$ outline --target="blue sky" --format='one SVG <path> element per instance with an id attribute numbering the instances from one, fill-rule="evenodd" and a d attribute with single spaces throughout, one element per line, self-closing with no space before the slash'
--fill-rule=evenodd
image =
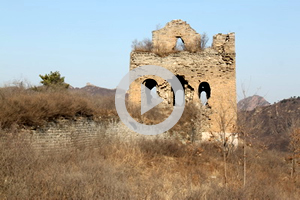
<path id="1" fill-rule="evenodd" d="M 157 25 L 163 26 L 169 21 L 176 19 L 181 19 L 188 22 L 199 34 L 206 32 L 210 38 L 209 45 L 212 41 L 212 36 L 218 33 L 236 32 L 237 81 L 238 99 L 242 99 L 242 84 L 248 95 L 258 94 L 265 97 L 271 103 L 293 96 L 300 96 L 300 61 L 299 57 L 300 39 L 300 1 L 278 0 L 254 1 L 219 1 L 165 0 L 139 1 L 87 0 L 83 1 L 69 0 L 30 0 L 22 1 L 16 0 L 4 1 L 0 0 L 0 36 L 1 40 L 0 51 L 0 87 L 15 81 L 25 80 L 34 85 L 38 85 L 40 80 L 39 74 L 45 74 L 51 71 L 58 71 L 65 77 L 65 81 L 75 87 L 83 87 L 89 82 L 100 87 L 115 88 L 121 79 L 129 71 L 129 59 L 132 40 L 137 39 L 151 38 L 151 31 L 156 29 Z"/>

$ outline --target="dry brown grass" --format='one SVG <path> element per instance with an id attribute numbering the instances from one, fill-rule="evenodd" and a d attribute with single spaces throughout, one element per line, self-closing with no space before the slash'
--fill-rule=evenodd
<path id="1" fill-rule="evenodd" d="M 198 126 L 200 126 L 198 118 L 202 113 L 201 114 L 202 111 L 200 107 L 193 103 L 187 103 L 185 106 L 184 110 L 181 117 L 177 123 L 169 130 L 170 134 L 174 134 L 179 135 L 186 140 L 190 142 L 193 142 L 195 139 L 196 135 L 196 131 L 195 127 Z"/>
<path id="2" fill-rule="evenodd" d="M 151 125 L 158 124 L 162 122 L 169 117 L 169 116 L 173 109 L 171 106 L 157 106 L 151 109 L 142 115 L 141 114 L 141 106 L 139 105 L 133 104 L 129 104 L 127 101 L 127 108 L 128 112 L 131 116 L 133 118 L 140 123 L 146 124 L 147 125 Z"/>
<path id="3" fill-rule="evenodd" d="M 42 151 L 34 148 L 24 135 L 17 130 L 13 132 L 12 126 L 35 126 L 58 117 L 73 118 L 77 115 L 96 118 L 110 118 L 115 116 L 113 99 L 107 99 L 89 96 L 69 91 L 47 91 L 37 92 L 15 87 L 0 89 L 0 120 L 1 124 L 0 133 L 0 199 L 300 199 L 300 190 L 299 171 L 295 171 L 292 179 L 290 175 L 290 161 L 283 159 L 290 155 L 284 152 L 271 151 L 257 147 L 247 147 L 247 184 L 243 188 L 243 150 L 240 146 L 227 158 L 227 173 L 228 183 L 226 188 L 223 179 L 223 165 L 222 150 L 218 144 L 193 144 L 185 145 L 175 140 L 155 140 L 137 139 L 126 143 L 119 138 L 104 134 L 87 146 L 83 144 L 68 148 L 64 147 L 51 151 Z M 173 131 L 182 131 L 189 135 L 192 130 L 192 119 L 197 117 L 199 112 L 192 104 L 188 104 L 180 121 L 174 127 Z M 148 121 L 157 118 L 157 111 L 153 110 L 145 116 Z"/>
<path id="4" fill-rule="evenodd" d="M 273 151 L 260 152 L 254 148 L 249 150 L 248 175 L 247 186 L 243 188 L 242 173 L 242 150 L 238 148 L 228 161 L 228 187 L 224 187 L 222 177 L 222 155 L 218 145 L 211 144 L 193 145 L 184 145 L 176 141 L 158 140 L 137 140 L 127 144 L 119 139 L 103 135 L 90 146 L 82 146 L 77 149 L 64 149 L 60 153 L 50 152 L 44 155 L 32 148 L 30 144 L 22 139 L 22 135 L 16 134 L 7 136 L 2 132 L 0 143 L 0 199 L 300 199 L 300 185 L 299 180 L 290 180 L 288 167 L 283 158 L 283 154 Z"/>
<path id="5" fill-rule="evenodd" d="M 35 127 L 40 126 L 52 120 L 62 117 L 71 119 L 78 116 L 91 117 L 95 119 L 102 117 L 101 119 L 116 116 L 116 112 L 114 106 L 114 97 L 106 97 L 90 96 L 86 94 L 81 94 L 77 92 L 73 92 L 68 90 L 53 90 L 35 91 L 21 87 L 7 87 L 5 88 L 0 88 L 0 128 L 7 129 L 16 126 L 20 128 L 25 127 Z"/>

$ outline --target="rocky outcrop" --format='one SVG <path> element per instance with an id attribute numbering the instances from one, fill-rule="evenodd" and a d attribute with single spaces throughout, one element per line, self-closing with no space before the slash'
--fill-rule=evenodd
<path id="1" fill-rule="evenodd" d="M 255 95 L 243 99 L 239 101 L 237 105 L 238 109 L 238 110 L 245 111 L 250 111 L 258 107 L 267 106 L 271 104 L 262 97 L 257 95 Z"/>

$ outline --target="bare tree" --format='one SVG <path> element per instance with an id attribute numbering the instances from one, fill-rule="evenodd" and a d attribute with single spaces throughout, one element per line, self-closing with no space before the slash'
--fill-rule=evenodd
<path id="1" fill-rule="evenodd" d="M 237 128 L 239 135 L 239 140 L 240 138 L 239 144 L 241 140 L 242 141 L 243 147 L 243 187 L 245 187 L 247 182 L 247 167 L 248 157 L 247 152 L 248 146 L 252 146 L 252 143 L 250 135 L 253 130 L 257 129 L 257 127 L 261 124 L 257 123 L 253 126 L 249 126 L 249 123 L 244 114 L 241 110 L 239 113 L 238 111 L 238 128 Z M 247 95 L 249 88 L 249 87 L 246 89 L 244 84 L 241 85 L 243 96 L 244 99 L 248 97 Z"/>
<path id="2" fill-rule="evenodd" d="M 224 168 L 224 179 L 225 187 L 227 187 L 228 180 L 227 175 L 227 161 L 228 157 L 235 147 L 234 143 L 236 138 L 236 133 L 231 133 L 227 132 L 227 131 L 232 124 L 235 119 L 234 115 L 230 115 L 230 112 L 235 111 L 233 112 L 237 112 L 236 107 L 237 106 L 232 105 L 233 107 L 230 106 L 226 107 L 221 103 L 218 110 L 217 117 L 217 122 L 219 127 L 219 131 L 218 136 L 217 138 L 220 145 L 220 147 L 222 151 Z"/>
<path id="3" fill-rule="evenodd" d="M 206 33 L 204 32 L 201 36 L 200 49 L 203 50 L 206 48 L 207 43 L 209 39 Z"/>
<path id="4" fill-rule="evenodd" d="M 132 46 L 131 44 L 133 50 L 136 51 L 138 51 L 151 52 L 153 48 L 153 44 L 151 40 L 148 38 L 143 39 L 145 40 L 139 41 L 136 39 L 132 42 Z"/>
<path id="5" fill-rule="evenodd" d="M 162 28 L 162 25 L 161 24 L 157 24 L 156 26 L 156 30 L 158 30 Z"/>
<path id="6" fill-rule="evenodd" d="M 247 128 L 246 125 L 247 121 L 241 116 L 239 116 L 238 125 L 238 132 L 240 135 L 240 137 L 238 138 L 243 140 L 242 144 L 243 142 L 243 187 L 247 186 L 246 185 L 247 179 L 247 146 L 252 144 L 250 143 L 252 142 L 248 141 L 249 137 L 249 133 Z"/>
<path id="7" fill-rule="evenodd" d="M 295 178 L 294 177 L 296 170 L 297 159 L 300 158 L 300 128 L 298 127 L 292 126 L 292 130 L 290 134 L 290 141 L 289 148 L 292 154 L 291 157 L 291 178 Z"/>

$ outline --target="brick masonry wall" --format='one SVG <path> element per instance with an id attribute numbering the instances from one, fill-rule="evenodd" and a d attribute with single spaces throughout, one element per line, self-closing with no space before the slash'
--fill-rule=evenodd
<path id="1" fill-rule="evenodd" d="M 62 119 L 55 122 L 50 122 L 46 125 L 36 130 L 19 130 L 16 132 L 3 133 L 1 130 L 0 138 L 1 142 L 15 143 L 10 145 L 13 148 L 18 148 L 22 145 L 27 144 L 40 152 L 46 153 L 48 152 L 55 153 L 59 153 L 65 150 L 67 151 L 72 150 L 79 149 L 82 147 L 88 147 L 99 148 L 97 141 L 107 137 L 111 140 L 119 140 L 122 142 L 128 142 L 130 143 L 135 142 L 139 139 L 169 139 L 174 138 L 167 133 L 168 132 L 154 136 L 148 136 L 139 134 L 131 130 L 121 122 L 112 121 L 108 122 L 97 122 L 85 118 L 81 118 L 76 120 L 72 120 Z"/>
<path id="2" fill-rule="evenodd" d="M 211 96 L 208 100 L 208 104 L 212 110 L 212 116 L 207 120 L 211 120 L 211 130 L 205 130 L 205 132 L 211 132 L 209 131 L 217 132 L 219 128 L 216 120 L 222 110 L 227 112 L 226 116 L 232 120 L 229 130 L 225 131 L 231 132 L 234 130 L 236 118 L 236 90 L 235 67 L 235 53 L 219 53 L 215 50 L 210 48 L 202 52 L 193 53 L 185 52 L 174 53 L 166 57 L 161 57 L 153 53 L 137 52 L 131 52 L 131 59 L 130 70 L 143 65 L 155 65 L 163 67 L 178 75 L 183 76 L 188 83 L 189 87 L 185 88 L 186 98 L 187 102 L 193 102 L 200 105 L 199 95 L 198 91 L 200 83 L 205 82 L 209 83 L 211 90 Z M 141 94 L 141 84 L 147 79 L 151 78 L 156 80 L 158 84 L 157 90 L 159 95 L 169 103 L 173 102 L 173 94 L 169 85 L 163 80 L 157 77 L 149 76 L 145 76 L 132 83 L 130 87 L 129 98 L 130 102 L 134 102 L 136 104 L 140 104 Z"/>
<path id="3" fill-rule="evenodd" d="M 167 132 L 157 135 L 152 136 L 150 135 L 141 135 L 131 130 L 121 122 L 112 121 L 108 123 L 101 123 L 86 119 L 80 119 L 78 120 L 59 120 L 55 123 L 48 123 L 45 127 L 38 130 L 24 130 L 19 133 L 1 133 L 0 138 L 1 142 L 9 142 L 11 148 L 19 148 L 23 145 L 29 145 L 38 152 L 43 153 L 39 155 L 47 155 L 47 153 L 60 153 L 64 151 L 80 150 L 83 147 L 102 148 L 98 145 L 97 141 L 107 137 L 111 140 L 119 140 L 122 142 L 131 144 L 141 139 L 151 140 L 155 139 L 166 140 L 179 140 L 184 143 L 189 142 L 188 136 L 181 133 L 171 133 Z M 202 133 L 202 137 L 195 137 L 195 143 L 215 140 L 218 141 L 218 135 L 213 135 L 210 133 Z M 12 138 L 18 137 L 17 141 Z M 237 138 L 234 142 L 237 144 Z"/>
<path id="4" fill-rule="evenodd" d="M 171 20 L 173 21 L 167 23 L 166 26 L 161 29 L 153 31 L 152 34 L 152 40 L 154 49 L 157 50 L 159 49 L 168 52 L 174 50 L 178 38 L 181 38 L 185 45 L 187 47 L 191 50 L 197 50 L 197 46 L 200 47 L 201 35 L 193 29 L 185 21 L 179 20 Z M 195 43 L 197 44 L 196 46 Z"/>
<path id="5" fill-rule="evenodd" d="M 167 52 L 172 52 L 176 43 L 177 38 L 183 39 L 185 44 L 190 48 L 194 45 L 196 50 L 201 36 L 185 22 L 181 20 L 172 20 L 163 28 L 152 32 L 152 39 L 154 48 L 154 52 L 131 52 L 130 59 L 130 70 L 145 65 L 155 65 L 163 67 L 167 69 L 177 76 L 182 78 L 186 102 L 192 102 L 201 106 L 199 90 L 201 84 L 208 84 L 210 88 L 210 98 L 207 100 L 208 104 L 205 108 L 204 113 L 208 114 L 206 118 L 198 119 L 203 121 L 198 124 L 208 124 L 200 129 L 204 132 L 225 132 L 234 133 L 236 130 L 237 110 L 236 103 L 236 77 L 235 44 L 235 33 L 223 34 L 220 33 L 213 36 L 212 47 L 204 49 L 203 51 L 184 51 L 172 53 L 162 56 L 155 53 L 158 47 L 162 47 Z M 149 75 L 140 78 L 131 83 L 129 93 L 129 101 L 131 104 L 140 105 L 141 101 L 141 84 L 145 84 L 148 79 L 153 79 L 157 82 L 157 86 L 156 90 L 159 96 L 164 99 L 164 104 L 173 104 L 174 95 L 170 85 L 164 80 L 156 76 Z"/>
<path id="6" fill-rule="evenodd" d="M 26 142 L 31 145 L 34 149 L 39 150 L 43 152 L 49 152 L 47 151 L 55 152 L 59 152 L 64 150 L 68 150 L 76 148 L 80 148 L 80 146 L 90 146 L 95 145 L 95 141 L 104 137 L 105 136 L 107 127 L 111 124 L 116 124 L 113 122 L 109 123 L 103 123 L 97 122 L 83 118 L 83 119 L 74 120 L 70 120 L 62 119 L 55 122 L 50 122 L 45 126 L 36 130 L 23 130 L 19 133 L 13 133 L 1 134 L 1 140 L 3 141 L 17 136 L 21 140 L 8 140 L 11 141 L 22 141 Z M 18 147 L 18 143 L 12 146 Z"/>

